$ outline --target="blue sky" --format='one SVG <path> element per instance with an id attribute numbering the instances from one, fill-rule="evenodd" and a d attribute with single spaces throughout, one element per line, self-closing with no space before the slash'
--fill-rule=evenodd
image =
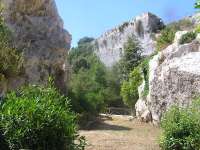
<path id="1" fill-rule="evenodd" d="M 78 40 L 84 36 L 97 37 L 101 35 L 104 32 L 126 21 L 131 20 L 135 16 L 139 15 L 144 12 L 151 12 L 162 18 L 166 22 L 170 22 L 192 14 L 196 11 L 193 7 L 196 0 L 56 0 L 58 10 L 64 22 L 65 27 L 72 35 L 73 40 L 72 41 L 72 46 L 75 46 Z"/>

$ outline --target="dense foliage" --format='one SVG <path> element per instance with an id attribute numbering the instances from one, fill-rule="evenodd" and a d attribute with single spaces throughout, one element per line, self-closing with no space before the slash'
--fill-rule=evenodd
<path id="1" fill-rule="evenodd" d="M 74 150 L 83 149 L 84 145 L 84 139 L 77 134 L 77 128 L 75 122 L 75 115 L 70 111 L 68 101 L 65 97 L 60 95 L 58 91 L 51 85 L 47 86 L 49 87 L 29 86 L 21 89 L 16 92 L 11 92 L 7 94 L 5 99 L 0 108 L 0 127 L 3 137 L 0 142 L 1 143 L 6 141 L 8 144 L 11 150 L 17 149 L 58 150 Z M 80 144 L 76 144 L 74 140 L 79 140 Z"/>
<path id="2" fill-rule="evenodd" d="M 123 104 L 122 97 L 120 95 L 121 85 L 122 77 L 122 73 L 119 66 L 121 64 L 118 63 L 114 64 L 111 68 L 107 68 L 107 72 L 106 76 L 107 82 L 107 88 L 109 93 L 108 94 L 109 97 L 107 98 L 110 100 L 106 101 L 106 105 L 109 107 L 124 107 L 124 102 Z"/>
<path id="3" fill-rule="evenodd" d="M 195 7 L 196 9 L 200 9 L 200 0 L 196 0 Z"/>
<path id="4" fill-rule="evenodd" d="M 0 80 L 4 78 L 7 78 L 11 76 L 14 76 L 19 73 L 21 65 L 22 65 L 22 58 L 20 54 L 17 51 L 11 44 L 11 33 L 6 25 L 5 26 L 4 20 L 2 16 L 2 8 L 0 4 Z"/>
<path id="5" fill-rule="evenodd" d="M 124 81 L 121 87 L 121 95 L 123 98 L 124 103 L 129 107 L 133 110 L 132 111 L 134 110 L 134 106 L 137 101 L 139 97 L 138 92 L 138 88 L 141 84 L 143 79 L 141 75 L 141 72 L 139 67 L 137 67 L 130 73 L 129 78 L 127 81 Z"/>
<path id="6" fill-rule="evenodd" d="M 189 32 L 185 34 L 184 34 L 181 38 L 179 42 L 181 44 L 189 43 L 193 41 L 196 37 L 197 36 L 196 32 Z"/>
<path id="7" fill-rule="evenodd" d="M 134 37 L 133 38 L 129 38 L 127 42 L 125 43 L 124 48 L 124 54 L 123 52 L 122 58 L 120 62 L 121 78 L 122 79 L 121 92 L 120 92 L 123 99 L 124 104 L 130 108 L 131 108 L 132 112 L 132 115 L 136 115 L 134 113 L 134 106 L 139 97 L 138 92 L 138 88 L 142 82 L 143 78 L 142 75 L 142 71 L 143 71 L 140 66 L 142 59 L 141 52 L 142 54 L 142 48 L 140 45 L 139 41 Z"/>
<path id="8" fill-rule="evenodd" d="M 163 150 L 199 150 L 200 148 L 200 99 L 196 99 L 193 103 L 189 108 L 180 108 L 176 106 L 175 106 L 168 111 L 165 115 L 162 120 L 161 126 L 163 130 L 163 133 L 160 142 L 160 144 Z"/>
<path id="9" fill-rule="evenodd" d="M 196 34 L 200 33 L 200 25 L 196 26 L 195 30 Z"/>
<path id="10" fill-rule="evenodd" d="M 161 31 L 161 35 L 157 38 L 157 50 L 159 51 L 165 48 L 171 44 L 172 44 L 173 41 L 175 37 L 175 32 L 174 28 L 167 27 Z"/>
<path id="11" fill-rule="evenodd" d="M 78 42 L 78 46 L 70 51 L 69 56 L 70 65 L 72 66 L 72 72 L 70 82 L 69 96 L 73 99 L 72 103 L 73 105 L 73 109 L 80 114 L 84 114 L 88 113 L 92 115 L 96 115 L 101 111 L 107 106 L 111 104 L 118 103 L 118 101 L 121 101 L 120 92 L 120 83 L 118 75 L 118 71 L 116 67 L 110 68 L 106 68 L 97 56 L 94 51 L 94 45 L 91 43 L 93 39 L 91 38 L 83 38 Z"/>
<path id="12" fill-rule="evenodd" d="M 123 76 L 123 79 L 127 80 L 129 76 L 129 74 L 135 67 L 139 65 L 140 61 L 142 58 L 141 54 L 142 52 L 142 48 L 138 40 L 134 37 L 129 37 L 128 41 L 124 44 L 124 49 L 123 47 L 124 52 L 121 59 L 120 64 L 121 71 Z"/>

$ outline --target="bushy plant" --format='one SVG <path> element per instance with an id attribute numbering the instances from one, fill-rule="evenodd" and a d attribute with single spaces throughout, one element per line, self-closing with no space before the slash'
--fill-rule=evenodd
<path id="1" fill-rule="evenodd" d="M 200 0 L 196 0 L 195 7 L 196 9 L 200 9 Z"/>
<path id="2" fill-rule="evenodd" d="M 75 115 L 71 112 L 68 99 L 61 95 L 59 93 L 51 84 L 47 87 L 31 86 L 24 87 L 16 92 L 11 92 L 7 94 L 4 101 L 1 105 L 0 110 L 0 128 L 5 140 L 8 144 L 11 150 L 18 149 L 49 150 L 76 150 L 84 148 L 84 140 L 82 137 L 80 138 L 77 132 L 77 127 L 75 121 Z M 75 140 L 79 140 L 80 144 L 76 144 Z"/>
<path id="3" fill-rule="evenodd" d="M 121 90 L 121 95 L 125 104 L 132 109 L 132 111 L 134 110 L 134 106 L 139 97 L 138 92 L 138 88 L 141 84 L 143 79 L 141 75 L 141 72 L 139 67 L 137 67 L 130 73 L 129 78 L 129 79 L 127 82 L 126 80 L 122 83 Z"/>
<path id="4" fill-rule="evenodd" d="M 119 67 L 119 63 L 114 64 L 112 67 L 106 69 L 106 94 L 108 97 L 106 102 L 106 106 L 109 107 L 124 107 L 124 102 L 123 104 L 122 97 L 120 95 L 121 84 L 122 78 L 121 79 L 122 75 Z"/>
<path id="5" fill-rule="evenodd" d="M 173 41 L 175 37 L 175 30 L 173 28 L 167 27 L 161 31 L 161 35 L 157 38 L 157 50 L 159 51 L 165 48 L 171 44 L 172 44 Z"/>
<path id="6" fill-rule="evenodd" d="M 95 78 L 95 72 L 89 71 L 80 70 L 77 74 L 73 74 L 71 79 L 70 86 L 71 95 L 70 96 L 75 100 L 71 103 L 73 104 L 73 108 L 76 112 L 80 113 L 85 112 L 89 112 L 93 115 L 95 115 L 97 114 L 103 109 L 104 105 L 104 99 L 105 101 L 104 95 L 104 91 L 103 86 L 101 86 L 99 82 L 94 79 Z"/>
<path id="7" fill-rule="evenodd" d="M 197 27 L 196 25 L 195 32 L 196 34 L 200 33 L 200 25 L 198 25 Z"/>
<path id="8" fill-rule="evenodd" d="M 189 108 L 180 108 L 176 106 L 172 107 L 164 116 L 161 123 L 161 128 L 162 126 L 163 132 L 160 141 L 160 145 L 163 150 L 199 150 L 200 148 L 200 99 L 196 99 L 193 103 Z"/>
<path id="9" fill-rule="evenodd" d="M 196 35 L 196 32 L 189 32 L 185 34 L 184 34 L 181 38 L 179 42 L 181 44 L 189 43 L 193 41 L 196 37 L 197 33 Z"/>
<path id="10" fill-rule="evenodd" d="M 72 49 L 69 54 L 69 61 L 72 67 L 72 72 L 70 81 L 69 92 L 69 97 L 73 98 L 72 105 L 74 110 L 82 116 L 87 113 L 86 119 L 89 114 L 94 115 L 90 117 L 92 118 L 100 112 L 104 110 L 104 108 L 112 103 L 117 103 L 116 100 L 122 102 L 120 95 L 120 81 L 118 71 L 116 68 L 106 68 L 94 51 L 94 46 L 91 42 L 92 38 L 83 38 L 78 42 L 78 46 Z"/>

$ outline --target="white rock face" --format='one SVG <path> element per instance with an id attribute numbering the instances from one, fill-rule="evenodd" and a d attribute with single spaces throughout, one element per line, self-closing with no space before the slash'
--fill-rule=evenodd
<path id="1" fill-rule="evenodd" d="M 18 77 L 13 79 L 9 79 L 9 86 L 12 88 L 16 86 L 24 83 L 41 84 L 45 84 L 47 81 L 49 76 L 55 77 L 55 81 L 57 86 L 61 91 L 66 92 L 67 80 L 67 52 L 70 47 L 71 41 L 71 36 L 63 27 L 63 23 L 57 11 L 56 5 L 54 0 L 1 0 L 5 7 L 4 16 L 7 24 L 13 32 L 14 35 L 13 42 L 15 46 L 24 53 L 24 73 Z"/>
<path id="2" fill-rule="evenodd" d="M 144 122 L 147 122 L 151 120 L 151 114 L 148 108 L 147 103 L 146 97 L 143 97 L 142 93 L 143 93 L 145 85 L 145 82 L 143 82 L 141 86 L 138 88 L 139 96 L 139 100 L 137 102 L 135 106 L 136 112 L 136 116 L 140 116 L 139 119 Z"/>
<path id="3" fill-rule="evenodd" d="M 149 94 L 146 99 L 144 99 L 145 106 L 142 107 L 144 108 L 143 113 L 137 106 L 136 110 L 138 113 L 138 118 L 149 118 L 149 116 L 144 116 L 146 110 L 150 110 L 151 118 L 154 124 L 159 124 L 162 116 L 164 112 L 169 109 L 173 105 L 177 105 L 181 107 L 185 107 L 189 105 L 194 97 L 200 94 L 200 50 L 199 45 L 200 47 L 200 42 L 197 37 L 197 39 L 190 43 L 182 45 L 179 45 L 179 40 L 184 33 L 187 33 L 185 31 L 181 32 L 177 32 L 176 37 L 174 43 L 161 52 L 152 59 L 149 64 L 150 68 L 149 81 Z M 140 98 L 136 106 L 141 103 L 141 99 Z"/>
<path id="4" fill-rule="evenodd" d="M 198 12 L 199 13 L 195 13 L 194 15 L 186 17 L 185 19 L 189 19 L 194 25 L 199 25 L 200 23 L 200 13 Z"/>
<path id="5" fill-rule="evenodd" d="M 103 63 L 107 66 L 111 66 L 120 60 L 120 58 L 123 52 L 123 47 L 124 45 L 127 41 L 129 37 L 133 37 L 134 36 L 138 39 L 140 43 L 143 48 L 143 55 L 149 55 L 153 53 L 155 49 L 155 43 L 154 38 L 152 35 L 158 31 L 163 28 L 164 25 L 160 18 L 150 13 L 145 13 L 140 16 L 137 17 L 133 20 L 129 22 L 124 23 L 124 24 L 109 31 L 105 33 L 95 41 L 95 44 L 97 48 L 97 54 L 100 58 Z"/>

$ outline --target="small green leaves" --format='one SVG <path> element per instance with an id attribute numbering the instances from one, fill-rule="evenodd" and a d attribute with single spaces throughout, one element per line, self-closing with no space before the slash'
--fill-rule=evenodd
<path id="1" fill-rule="evenodd" d="M 46 87 L 36 86 L 28 86 L 22 89 L 17 92 L 12 92 L 6 95 L 5 101 L 0 106 L 0 129 L 1 133 L 5 139 L 11 149 L 35 149 L 40 150 L 44 149 L 53 150 L 57 149 L 62 150 L 73 150 L 77 147 L 83 147 L 83 140 L 79 138 L 77 131 L 77 127 L 75 123 L 75 115 L 70 111 L 69 100 L 65 97 L 59 94 L 59 93 L 51 84 Z M 75 143 L 75 140 L 80 140 L 80 144 Z M 49 148 L 44 148 L 47 146 Z"/>

